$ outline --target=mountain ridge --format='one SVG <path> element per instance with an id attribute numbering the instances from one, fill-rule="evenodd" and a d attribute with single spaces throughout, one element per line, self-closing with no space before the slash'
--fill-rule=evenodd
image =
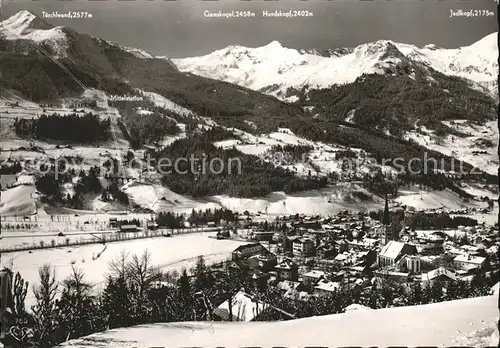
<path id="1" fill-rule="evenodd" d="M 483 86 L 493 95 L 498 96 L 496 79 L 498 72 L 498 49 L 496 39 L 498 31 L 484 37 L 473 44 L 455 49 L 444 49 L 430 43 L 421 48 L 414 45 L 398 43 L 390 40 L 378 40 L 351 48 L 327 50 L 322 52 L 312 49 L 297 50 L 285 47 L 275 42 L 256 48 L 234 45 L 200 56 L 172 60 L 182 70 L 203 76 L 223 80 L 264 92 L 271 90 L 273 95 L 283 98 L 289 88 L 300 90 L 304 87 L 311 89 L 326 88 L 335 85 L 354 82 L 356 78 L 365 73 L 379 73 L 397 62 L 389 58 L 394 58 L 428 66 L 446 75 L 465 78 L 476 84 Z M 279 86 L 278 90 L 269 86 Z"/>

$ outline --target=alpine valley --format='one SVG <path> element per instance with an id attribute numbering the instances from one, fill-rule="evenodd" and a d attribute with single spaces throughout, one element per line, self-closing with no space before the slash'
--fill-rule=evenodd
<path id="1" fill-rule="evenodd" d="M 205 346 L 263 346 L 492 346 L 498 342 L 499 259 L 498 216 L 498 33 L 491 34 L 466 47 L 446 49 L 431 44 L 424 47 L 382 40 L 352 48 L 290 49 L 275 41 L 258 48 L 230 46 L 201 57 L 171 59 L 78 32 L 69 27 L 55 26 L 25 10 L 0 22 L 0 298 L 0 342 L 7 347 L 72 347 Z"/>

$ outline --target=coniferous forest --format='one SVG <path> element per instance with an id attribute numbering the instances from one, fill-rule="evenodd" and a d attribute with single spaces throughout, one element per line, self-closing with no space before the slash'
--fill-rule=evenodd
<path id="1" fill-rule="evenodd" d="M 292 172 L 263 161 L 258 157 L 244 154 L 235 149 L 226 150 L 216 147 L 210 142 L 204 140 L 202 136 L 177 140 L 156 154 L 156 161 L 166 158 L 172 163 L 171 172 L 163 175 L 162 183 L 177 193 L 198 197 L 225 194 L 236 197 L 261 197 L 275 191 L 282 191 L 286 193 L 325 188 L 328 180 L 324 177 L 319 178 L 315 177 L 299 178 Z M 180 159 L 189 159 L 192 157 L 198 161 L 191 163 Z M 173 167 L 178 162 L 178 168 Z"/>
<path id="2" fill-rule="evenodd" d="M 42 114 L 39 118 L 29 119 L 15 119 L 14 126 L 16 134 L 21 137 L 31 137 L 42 140 L 49 139 L 69 142 L 88 143 L 99 141 L 105 141 L 109 139 L 110 135 L 110 120 L 100 120 L 97 115 L 90 113 L 81 116 L 75 113 L 68 115 L 60 115 L 55 113 L 51 115 Z"/>

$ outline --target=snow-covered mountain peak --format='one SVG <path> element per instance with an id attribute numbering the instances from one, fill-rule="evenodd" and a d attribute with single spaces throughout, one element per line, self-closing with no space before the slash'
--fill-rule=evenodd
<path id="1" fill-rule="evenodd" d="M 441 49 L 440 47 L 434 44 L 428 44 L 423 47 L 423 49 L 425 49 L 433 51 Z"/>
<path id="2" fill-rule="evenodd" d="M 18 12 L 4 21 L 0 22 L 0 37 L 9 40 L 27 40 L 36 43 L 44 43 L 49 47 L 52 54 L 59 57 L 66 56 L 67 48 L 68 46 L 66 34 L 63 27 L 55 27 L 28 11 L 24 10 Z"/>
<path id="3" fill-rule="evenodd" d="M 478 55 L 487 56 L 494 54 L 498 54 L 498 31 L 493 33 L 486 36 L 480 40 L 467 47 L 460 49 L 463 50 L 475 51 Z"/>
<path id="4" fill-rule="evenodd" d="M 305 49 L 297 50 L 284 47 L 276 40 L 262 47 L 254 48 L 231 46 L 204 56 L 179 59 L 174 61 L 181 71 L 189 72 L 210 78 L 222 80 L 241 85 L 256 90 L 264 91 L 281 98 L 291 88 L 300 91 L 303 87 L 316 88 L 326 88 L 335 84 L 351 83 L 364 74 L 393 74 L 399 71 L 398 66 L 405 65 L 404 71 L 411 74 L 415 63 L 430 67 L 446 75 L 463 77 L 470 80 L 474 86 L 480 85 L 494 92 L 498 70 L 498 57 L 497 32 L 483 38 L 472 45 L 454 49 L 446 49 L 430 44 L 421 48 L 414 45 L 398 43 L 388 40 L 380 40 L 351 48 L 328 50 Z"/>
<path id="5" fill-rule="evenodd" d="M 403 53 L 398 50 L 397 44 L 391 41 L 387 40 L 380 40 L 375 42 L 370 43 L 359 46 L 354 49 L 354 54 L 359 58 L 377 58 L 380 60 L 384 60 L 390 58 L 404 59 L 405 57 Z"/>
<path id="6" fill-rule="evenodd" d="M 0 31 L 4 36 L 8 38 L 13 37 L 17 37 L 21 38 L 37 30 L 49 30 L 55 27 L 30 12 L 25 10 L 23 10 L 18 12 L 4 21 L 0 22 Z"/>
<path id="7" fill-rule="evenodd" d="M 277 41 L 273 41 L 268 44 L 264 46 L 253 48 L 248 47 L 239 45 L 231 45 L 224 48 L 220 50 L 215 51 L 207 56 L 211 55 L 214 57 L 218 56 L 227 57 L 232 56 L 238 60 L 246 60 L 244 59 L 258 60 L 262 58 L 268 59 L 270 55 L 279 55 L 283 53 L 292 50 L 283 46 Z"/>
<path id="8" fill-rule="evenodd" d="M 30 41 L 34 43 L 43 43 L 52 49 L 49 51 L 59 57 L 67 56 L 68 42 L 68 36 L 79 34 L 70 28 L 59 26 L 55 27 L 28 11 L 24 10 L 18 12 L 12 16 L 0 23 L 0 37 L 10 40 L 17 40 L 21 39 Z M 146 59 L 159 58 L 144 50 L 136 48 L 123 46 L 113 42 L 95 38 L 93 39 L 119 48 L 134 55 L 136 58 Z M 160 58 L 168 60 L 165 56 Z"/>
<path id="9" fill-rule="evenodd" d="M 265 46 L 263 47 L 271 50 L 275 50 L 283 48 L 283 47 L 279 41 L 274 40 Z"/>

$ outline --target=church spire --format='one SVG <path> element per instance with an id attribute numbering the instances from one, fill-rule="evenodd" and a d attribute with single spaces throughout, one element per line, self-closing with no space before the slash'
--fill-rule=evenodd
<path id="1" fill-rule="evenodd" d="M 385 206 L 384 210 L 382 223 L 386 226 L 390 225 L 390 219 L 389 212 L 388 199 L 386 194 L 385 199 Z"/>

